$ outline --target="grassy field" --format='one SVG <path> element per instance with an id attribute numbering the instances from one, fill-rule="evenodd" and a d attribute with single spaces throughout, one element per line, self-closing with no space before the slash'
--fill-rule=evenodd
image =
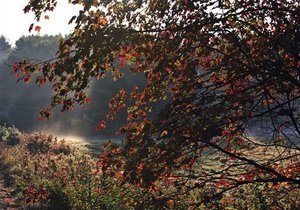
<path id="1" fill-rule="evenodd" d="M 176 171 L 186 175 L 193 175 L 193 179 L 174 181 L 170 184 L 162 180 L 156 183 L 157 188 L 150 190 L 146 190 L 130 184 L 121 184 L 119 179 L 102 176 L 95 154 L 101 150 L 101 145 L 88 145 L 80 139 L 73 140 L 71 144 L 67 139 L 62 141 L 53 136 L 41 133 L 24 134 L 19 132 L 16 128 L 1 127 L 0 159 L 2 178 L 14 191 L 15 200 L 20 209 L 65 209 L 179 209 L 300 209 L 300 187 L 286 183 L 251 183 L 228 189 L 224 180 L 236 179 L 247 171 L 251 170 L 251 166 L 236 160 L 227 158 L 223 155 L 213 150 L 208 150 L 202 158 L 196 161 L 195 167 L 189 171 Z M 286 151 L 285 147 L 271 147 L 263 145 L 258 145 L 252 149 L 240 148 L 239 152 L 263 164 L 270 164 L 277 167 L 284 167 L 291 161 L 299 164 L 299 151 L 295 150 Z M 176 186 L 180 181 L 185 183 L 184 187 L 179 188 Z M 294 156 L 288 159 L 284 155 Z M 224 193 L 218 195 L 223 189 Z"/>

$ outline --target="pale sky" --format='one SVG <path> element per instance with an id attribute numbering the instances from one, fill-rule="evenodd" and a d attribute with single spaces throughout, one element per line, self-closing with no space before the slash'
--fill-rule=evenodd
<path id="1" fill-rule="evenodd" d="M 39 34 L 42 35 L 46 34 L 50 35 L 63 34 L 67 34 L 72 30 L 72 26 L 68 25 L 69 19 L 74 15 L 76 15 L 80 7 L 68 4 L 68 0 L 58 0 L 58 5 L 54 12 L 50 12 L 45 15 L 49 15 L 49 20 L 44 19 L 44 14 L 42 17 L 40 22 L 34 25 L 41 25 L 41 29 L 40 33 L 35 32 L 34 29 L 29 34 L 28 29 L 31 23 L 35 23 L 34 15 L 31 13 L 24 14 L 23 9 L 27 4 L 28 0 L 0 0 L 0 36 L 3 35 L 9 40 L 11 44 L 14 44 L 17 39 L 23 35 L 28 35 L 32 34 L 35 35 Z"/>

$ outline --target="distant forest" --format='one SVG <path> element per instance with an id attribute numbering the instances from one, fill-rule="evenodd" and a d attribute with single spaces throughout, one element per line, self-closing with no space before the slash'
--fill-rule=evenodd
<path id="1" fill-rule="evenodd" d="M 38 89 L 36 84 L 32 83 L 27 84 L 21 81 L 17 83 L 17 79 L 11 70 L 11 66 L 16 62 L 25 59 L 37 63 L 54 58 L 58 47 L 58 42 L 59 36 L 32 36 L 22 37 L 16 41 L 14 48 L 10 45 L 5 37 L 1 36 L 0 39 L 0 124 L 14 125 L 19 129 L 26 132 L 37 131 L 46 131 L 64 135 L 71 134 L 86 136 L 102 136 L 108 138 L 113 138 L 118 128 L 126 122 L 127 117 L 124 110 L 119 113 L 116 120 L 109 123 L 107 129 L 97 132 L 93 131 L 98 121 L 105 118 L 109 108 L 108 106 L 110 98 L 115 95 L 120 87 L 127 89 L 132 89 L 134 85 L 142 86 L 146 82 L 143 75 L 128 74 L 129 67 L 125 66 L 121 71 L 126 76 L 114 82 L 110 76 L 105 77 L 104 79 L 92 81 L 91 86 L 89 90 L 89 94 L 92 100 L 91 104 L 80 107 L 75 107 L 75 110 L 61 113 L 59 107 L 55 111 L 53 117 L 48 121 L 38 121 L 38 117 L 39 111 L 49 106 L 51 95 L 51 86 L 46 84 Z"/>

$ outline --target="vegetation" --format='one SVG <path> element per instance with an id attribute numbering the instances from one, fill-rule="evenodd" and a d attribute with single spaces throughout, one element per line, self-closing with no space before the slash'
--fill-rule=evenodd
<path id="1" fill-rule="evenodd" d="M 4 35 L 0 36 L 0 52 L 3 53 L 7 52 L 11 50 L 11 46 L 10 45 L 4 36 L 2 36 Z"/>
<path id="2" fill-rule="evenodd" d="M 6 144 L 3 140 L 0 144 L 0 164 L 2 172 L 5 175 L 6 183 L 14 188 L 18 200 L 18 204 L 26 209 L 48 209 L 52 210 L 67 209 L 183 209 L 191 209 L 190 204 L 196 201 L 204 201 L 198 208 L 203 209 L 231 208 L 234 209 L 269 209 L 275 206 L 282 209 L 297 209 L 300 204 L 296 202 L 300 199 L 300 191 L 286 184 L 279 183 L 275 185 L 269 183 L 253 184 L 236 189 L 212 200 L 208 200 L 209 194 L 214 192 L 219 187 L 214 185 L 206 186 L 200 191 L 196 188 L 189 193 L 184 195 L 178 195 L 176 200 L 173 199 L 174 194 L 178 193 L 173 185 L 177 183 L 176 180 L 169 179 L 169 183 L 162 182 L 158 182 L 156 187 L 150 190 L 145 190 L 130 184 L 121 183 L 117 178 L 109 177 L 102 173 L 101 168 L 103 162 L 86 154 L 80 149 L 74 147 L 68 144 L 63 140 L 59 140 L 55 137 L 41 133 L 25 134 L 19 135 L 20 139 L 19 144 Z M 215 160 L 208 160 L 197 167 L 198 172 L 216 170 L 222 166 L 223 159 L 215 154 L 210 156 L 218 160 L 221 164 L 215 165 Z M 4 136 L 12 136 L 18 132 L 17 128 L 5 127 L 0 128 L 6 131 Z M 195 182 L 186 182 L 186 187 L 191 186 L 195 186 Z M 112 143 L 110 146 L 116 148 Z M 233 169 L 237 172 L 239 168 Z"/>
<path id="3" fill-rule="evenodd" d="M 4 36 L 0 36 L 0 65 L 6 57 L 7 55 L 11 50 L 11 46 L 10 45 Z"/>
<path id="4" fill-rule="evenodd" d="M 179 201 L 184 201 L 184 208 L 193 207 L 218 209 L 226 207 L 239 208 L 298 208 L 300 204 L 289 199 L 294 198 L 298 201 L 300 181 L 299 140 L 300 135 L 299 124 L 299 69 L 300 65 L 299 56 L 299 3 L 287 0 L 278 1 L 266 0 L 257 1 L 169 0 L 83 1 L 73 0 L 69 3 L 83 5 L 82 10 L 69 21 L 76 23 L 73 32 L 59 43 L 57 57 L 43 62 L 21 61 L 14 64 L 13 69 L 20 79 L 27 83 L 34 79 L 39 86 L 45 83 L 51 84 L 53 93 L 49 108 L 40 112 L 40 118 L 50 118 L 55 107 L 60 107 L 62 111 L 72 110 L 78 106 L 92 102 L 87 91 L 91 81 L 110 75 L 116 80 L 124 76 L 120 69 L 127 63 L 131 71 L 125 73 L 142 75 L 146 81 L 144 86 L 122 89 L 110 100 L 108 115 L 96 125 L 96 130 L 101 130 L 107 127 L 108 122 L 114 119 L 118 110 L 127 110 L 127 123 L 119 130 L 127 137 L 123 146 L 108 144 L 98 162 L 102 176 L 121 184 L 129 190 L 141 190 L 147 194 L 141 204 L 143 208 L 181 208 Z M 24 11 L 34 13 L 38 22 L 43 13 L 55 9 L 56 0 L 29 1 Z M 160 101 L 165 101 L 160 114 L 152 114 L 153 110 Z M 42 30 L 38 25 L 31 25 L 29 29 Z M 134 201 L 129 207 L 141 208 Z M 156 201 L 149 204 L 147 199 Z"/>
<path id="5" fill-rule="evenodd" d="M 9 146 L 1 142 L 1 168 L 5 165 L 5 171 L 7 183 L 10 183 L 16 190 L 19 200 L 19 204 L 27 209 L 53 209 L 57 210 L 62 209 L 124 209 L 122 206 L 126 207 L 126 205 L 134 206 L 134 202 L 141 200 L 147 200 L 142 190 L 135 189 L 123 186 L 118 187 L 115 183 L 116 181 L 101 176 L 97 161 L 81 151 L 69 145 L 64 141 L 59 141 L 56 137 L 50 136 L 40 133 L 35 133 L 31 134 L 22 134 L 20 143 Z M 8 127 L 6 131 L 11 137 L 18 130 Z"/>
<path id="6" fill-rule="evenodd" d="M 0 126 L 0 142 L 4 142 L 8 145 L 15 145 L 19 143 L 20 141 L 21 134 L 17 128 L 13 127 Z"/>

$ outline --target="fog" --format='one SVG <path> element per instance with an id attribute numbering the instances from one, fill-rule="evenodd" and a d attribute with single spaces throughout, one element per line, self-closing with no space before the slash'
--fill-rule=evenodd
<path id="1" fill-rule="evenodd" d="M 93 81 L 88 92 L 92 99 L 92 103 L 79 107 L 75 107 L 75 111 L 60 112 L 61 107 L 57 107 L 54 111 L 54 116 L 47 121 L 38 121 L 38 117 L 39 111 L 49 106 L 51 97 L 51 86 L 49 85 L 39 87 L 33 83 L 27 84 L 21 81 L 17 83 L 17 80 L 11 72 L 11 66 L 16 62 L 25 59 L 37 62 L 47 60 L 55 56 L 58 46 L 58 36 L 45 36 L 41 37 L 35 36 L 21 37 L 16 43 L 14 48 L 11 47 L 3 36 L 0 39 L 0 124 L 14 125 L 20 130 L 26 132 L 42 131 L 67 139 L 71 138 L 79 140 L 88 139 L 92 141 L 96 139 L 109 139 L 113 140 L 123 138 L 115 135 L 116 132 L 120 126 L 126 123 L 126 114 L 124 110 L 120 112 L 115 121 L 108 123 L 108 128 L 98 132 L 93 131 L 98 122 L 104 119 L 108 111 L 108 104 L 111 97 L 116 94 L 120 87 L 127 89 L 131 89 L 134 84 L 143 85 L 145 80 L 143 75 L 134 75 L 128 74 L 129 67 L 121 68 L 121 72 L 125 73 L 125 77 L 115 82 L 110 77 L 97 81 Z"/>

